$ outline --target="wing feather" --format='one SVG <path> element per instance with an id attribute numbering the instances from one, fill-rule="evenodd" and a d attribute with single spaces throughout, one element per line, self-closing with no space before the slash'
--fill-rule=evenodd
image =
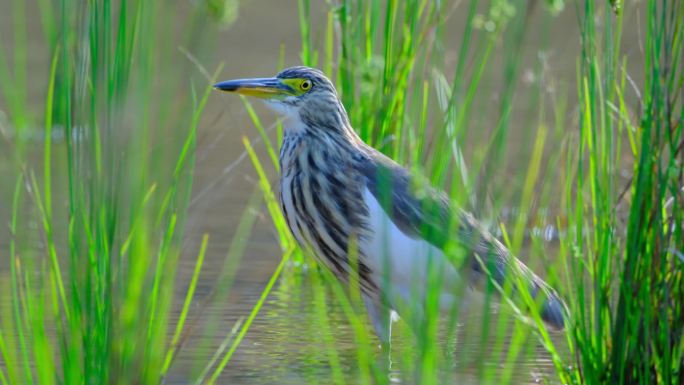
<path id="1" fill-rule="evenodd" d="M 452 207 L 446 194 L 429 186 L 413 189 L 409 171 L 376 150 L 366 147 L 362 157 L 356 162 L 357 170 L 364 176 L 367 187 L 396 226 L 408 236 L 421 238 L 441 249 L 445 248 L 450 240 L 467 251 L 467 259 L 464 266 L 470 268 L 476 279 L 487 275 L 502 287 L 510 283 L 515 290 L 515 281 L 506 282 L 506 278 L 519 277 L 528 284 L 528 289 L 534 298 L 540 293 L 545 300 L 541 309 L 542 318 L 551 325 L 559 328 L 563 328 L 563 314 L 566 310 L 563 302 L 549 286 L 509 252 L 507 248 L 482 226 L 467 211 Z"/>

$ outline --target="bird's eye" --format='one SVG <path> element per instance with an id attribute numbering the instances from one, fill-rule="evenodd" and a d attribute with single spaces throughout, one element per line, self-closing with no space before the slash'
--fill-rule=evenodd
<path id="1" fill-rule="evenodd" d="M 308 91 L 312 86 L 312 81 L 307 79 L 302 82 L 300 86 L 301 90 L 306 91 Z"/>

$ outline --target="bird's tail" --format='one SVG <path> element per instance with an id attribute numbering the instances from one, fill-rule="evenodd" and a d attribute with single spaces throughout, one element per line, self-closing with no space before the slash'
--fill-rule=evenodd
<path id="1" fill-rule="evenodd" d="M 474 261 L 472 267 L 475 273 L 480 276 L 488 276 L 505 293 L 509 293 L 506 297 L 510 299 L 517 308 L 526 307 L 521 292 L 525 290 L 530 295 L 537 307 L 540 316 L 549 329 L 556 330 L 561 330 L 565 327 L 569 313 L 564 302 L 555 290 L 520 261 L 509 253 L 507 249 L 496 240 L 481 243 L 475 249 L 476 261 Z"/>
<path id="2" fill-rule="evenodd" d="M 550 329 L 562 330 L 568 321 L 569 313 L 565 304 L 558 293 L 520 261 L 511 254 L 509 250 L 490 233 L 485 229 L 469 214 L 461 212 L 458 238 L 464 247 L 470 250 L 474 258 L 471 262 L 471 268 L 479 282 L 482 277 L 487 277 L 496 284 L 505 293 L 511 293 L 509 297 L 518 308 L 522 305 L 529 304 L 529 301 L 521 301 L 523 291 L 530 294 L 535 304 L 539 304 L 537 309 L 541 318 Z"/>
<path id="3" fill-rule="evenodd" d="M 560 331 L 564 329 L 568 315 L 567 307 L 564 302 L 555 290 L 551 288 L 548 284 L 535 274 L 521 262 L 514 257 L 510 256 L 511 260 L 503 274 L 493 276 L 497 282 L 504 290 L 509 287 L 515 304 L 523 304 L 521 290 L 528 290 L 529 294 L 537 305 L 537 309 L 541 318 L 549 329 Z M 511 280 L 510 284 L 507 280 Z"/>
<path id="4" fill-rule="evenodd" d="M 566 305 L 556 292 L 549 288 L 549 291 L 544 299 L 540 313 L 541 319 L 545 322 L 547 326 L 555 330 L 563 330 L 565 326 L 565 321 L 568 314 Z"/>

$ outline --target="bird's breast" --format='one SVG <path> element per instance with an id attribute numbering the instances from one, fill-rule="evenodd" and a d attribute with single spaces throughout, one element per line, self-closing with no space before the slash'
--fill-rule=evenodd
<path id="1" fill-rule="evenodd" d="M 281 153 L 281 162 L 280 197 L 283 214 L 292 233 L 302 248 L 308 251 L 329 268 L 342 280 L 347 280 L 354 265 L 358 264 L 362 287 L 373 291 L 373 283 L 363 255 L 352 261 L 349 252 L 351 240 L 365 237 L 365 219 L 367 215 L 360 187 L 360 182 L 344 167 L 343 163 L 324 158 L 325 152 L 314 148 L 291 147 L 286 155 Z"/>

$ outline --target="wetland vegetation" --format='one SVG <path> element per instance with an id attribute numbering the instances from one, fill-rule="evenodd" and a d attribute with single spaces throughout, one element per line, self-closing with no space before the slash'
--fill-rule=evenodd
<path id="1" fill-rule="evenodd" d="M 680 1 L 363 0 L 277 2 L 293 12 L 279 15 L 274 2 L 211 0 L 175 3 L 156 0 L 2 0 L 0 51 L 0 384 L 94 384 L 227 383 L 440 384 L 447 383 L 680 384 L 684 382 L 684 59 L 684 3 Z M 283 128 L 246 99 L 238 107 L 246 112 L 246 119 L 222 116 L 227 101 L 212 92 L 211 85 L 220 77 L 269 76 L 295 63 L 320 68 L 332 78 L 356 130 L 366 142 L 409 167 L 422 179 L 449 192 L 450 200 L 475 212 L 514 253 L 539 270 L 567 301 L 573 318 L 563 332 L 547 332 L 536 313 L 522 319 L 516 310 L 533 300 L 497 302 L 493 285 L 484 285 L 482 300 L 441 318 L 430 295 L 424 328 L 415 333 L 398 321 L 389 363 L 381 356 L 357 288 L 345 288 L 295 246 L 276 201 L 277 154 Z M 269 52 L 271 73 L 226 74 L 223 66 L 264 69 L 242 49 L 262 45 L 270 20 L 297 26 L 296 38 Z M 242 197 L 227 214 L 210 220 L 232 230 L 216 237 L 193 212 L 203 200 L 220 213 L 215 195 Z M 222 131 L 233 143 L 208 179 L 202 170 Z M 252 17 L 237 47 L 223 43 L 242 18 Z M 264 262 L 272 259 L 268 272 L 247 286 L 245 274 Z M 262 260 L 248 244 L 258 240 L 272 245 Z M 244 173 L 229 185 L 220 179 Z M 247 125 L 241 140 L 236 125 Z"/>

